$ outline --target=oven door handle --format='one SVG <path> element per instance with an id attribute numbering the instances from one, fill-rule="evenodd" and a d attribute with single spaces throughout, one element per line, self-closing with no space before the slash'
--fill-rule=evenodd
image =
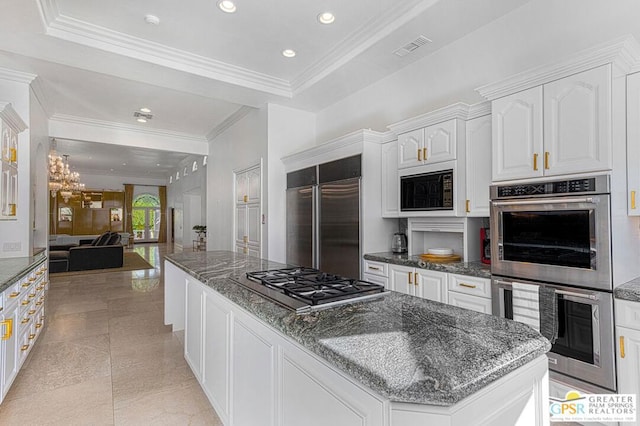
<path id="1" fill-rule="evenodd" d="M 555 293 L 558 294 L 567 296 L 580 298 L 592 300 L 598 300 L 598 296 L 594 294 L 587 294 L 579 293 L 563 290 L 555 290 Z"/>
<path id="2" fill-rule="evenodd" d="M 562 198 L 552 199 L 545 198 L 543 202 L 543 200 L 519 200 L 499 201 L 495 201 L 491 203 L 497 207 L 505 206 L 524 205 L 558 204 L 575 203 L 584 203 L 595 204 L 599 202 L 599 197 L 592 197 L 566 198 Z"/>

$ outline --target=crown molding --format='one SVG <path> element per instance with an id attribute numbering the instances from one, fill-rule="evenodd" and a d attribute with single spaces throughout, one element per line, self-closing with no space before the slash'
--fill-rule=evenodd
<path id="1" fill-rule="evenodd" d="M 206 137 L 207 141 L 211 141 L 228 129 L 247 115 L 256 109 L 248 106 L 242 106 L 210 131 L 207 133 Z"/>
<path id="2" fill-rule="evenodd" d="M 549 64 L 533 68 L 495 83 L 482 86 L 475 90 L 487 99 L 492 100 L 550 82 L 580 72 L 611 63 L 619 67 L 621 73 L 626 73 L 640 66 L 640 46 L 634 36 L 625 36 L 606 43 L 600 44 L 580 52 L 558 63 Z"/>
<path id="3" fill-rule="evenodd" d="M 361 129 L 320 144 L 311 148 L 288 155 L 280 158 L 287 169 L 291 169 L 297 164 L 315 163 L 314 158 L 327 158 L 328 155 L 344 156 L 344 151 L 349 151 L 348 155 L 356 155 L 363 152 L 364 143 L 372 143 L 379 144 L 390 141 L 395 139 L 386 140 L 390 138 L 389 132 L 382 133 L 368 129 Z"/>
<path id="4" fill-rule="evenodd" d="M 94 119 L 63 114 L 55 114 L 50 117 L 50 121 L 56 121 L 70 124 L 83 125 L 120 131 L 124 131 L 141 134 L 149 136 L 166 137 L 193 142 L 207 143 L 207 140 L 203 137 L 185 133 L 166 130 L 153 129 L 145 128 L 138 126 Z"/>
<path id="5" fill-rule="evenodd" d="M 5 68 L 0 68 L 0 79 L 12 81 L 20 83 L 30 84 L 35 78 L 36 80 L 37 75 L 25 72 L 13 70 Z"/>
<path id="6" fill-rule="evenodd" d="M 396 134 L 400 134 L 446 121 L 452 119 L 460 119 L 465 120 L 467 119 L 470 106 L 465 103 L 460 102 L 414 117 L 386 126 Z"/>
<path id="7" fill-rule="evenodd" d="M 483 102 L 472 105 L 469 106 L 468 113 L 466 120 L 469 120 L 488 115 L 492 113 L 491 103 L 492 102 L 488 101 Z"/>
<path id="8" fill-rule="evenodd" d="M 133 36 L 96 25 L 74 18 L 59 13 L 55 0 L 38 0 L 39 7 L 47 35 L 95 48 L 185 72 L 260 91 L 292 99 L 292 91 L 289 81 L 233 65 Z"/>
<path id="9" fill-rule="evenodd" d="M 19 133 L 29 128 L 16 111 L 12 107 L 11 103 L 5 102 L 0 101 L 0 119 L 5 122 Z"/>
<path id="10" fill-rule="evenodd" d="M 45 113 L 48 117 L 52 115 L 53 107 L 53 103 L 50 96 L 47 93 L 46 87 L 43 83 L 42 78 L 38 77 L 33 80 L 31 84 L 31 88 L 34 95 L 42 107 Z"/>
<path id="11" fill-rule="evenodd" d="M 306 69 L 291 82 L 293 96 L 301 93 L 329 75 L 411 20 L 435 4 L 438 0 L 415 0 L 411 1 L 397 2 L 392 11 L 368 22 L 351 34 L 319 60 Z"/>

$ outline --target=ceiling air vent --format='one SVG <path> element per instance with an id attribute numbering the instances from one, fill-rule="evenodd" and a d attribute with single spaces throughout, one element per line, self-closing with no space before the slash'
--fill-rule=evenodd
<path id="1" fill-rule="evenodd" d="M 430 43 L 433 41 L 422 35 L 393 52 L 398 56 L 403 57 L 407 55 L 422 46 L 428 43 Z"/>
<path id="2" fill-rule="evenodd" d="M 144 113 L 137 111 L 136 110 L 133 114 L 135 118 L 143 118 L 147 120 L 151 120 L 153 117 L 153 115 L 148 113 Z"/>

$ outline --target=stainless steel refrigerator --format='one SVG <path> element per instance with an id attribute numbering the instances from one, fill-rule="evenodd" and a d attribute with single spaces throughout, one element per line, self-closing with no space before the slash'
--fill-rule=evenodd
<path id="1" fill-rule="evenodd" d="M 361 156 L 358 155 L 289 173 L 287 177 L 287 263 L 295 265 L 312 267 L 328 273 L 336 274 L 351 278 L 360 278 L 360 196 Z"/>

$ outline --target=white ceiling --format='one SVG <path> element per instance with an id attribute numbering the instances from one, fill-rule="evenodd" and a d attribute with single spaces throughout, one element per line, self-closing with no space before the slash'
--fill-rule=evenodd
<path id="1" fill-rule="evenodd" d="M 215 0 L 113 0 L 107 3 L 101 0 L 4 0 L 0 17 L 0 67 L 37 74 L 47 100 L 45 107 L 50 116 L 71 116 L 179 133 L 204 138 L 243 106 L 256 107 L 271 102 L 317 111 L 439 49 L 524 4 L 530 0 L 270 0 L 236 0 L 238 12 L 226 15 L 217 8 Z M 82 155 L 86 142 L 70 141 L 64 148 L 81 171 L 97 167 Z M 93 143 L 90 149 L 105 161 L 118 165 L 125 148 Z M 392 52 L 421 35 L 428 37 L 432 42 L 401 58 Z M 175 152 L 160 160 L 155 155 L 139 155 L 142 166 L 155 170 L 157 162 L 174 161 Z M 133 112 L 143 106 L 151 108 L 154 118 L 143 126 L 135 122 Z M 322 25 L 317 22 L 317 14 L 329 10 L 337 16 L 334 25 Z M 146 14 L 157 15 L 161 23 L 156 26 L 143 22 Z M 296 58 L 287 59 L 279 53 L 286 48 L 296 49 Z"/>

